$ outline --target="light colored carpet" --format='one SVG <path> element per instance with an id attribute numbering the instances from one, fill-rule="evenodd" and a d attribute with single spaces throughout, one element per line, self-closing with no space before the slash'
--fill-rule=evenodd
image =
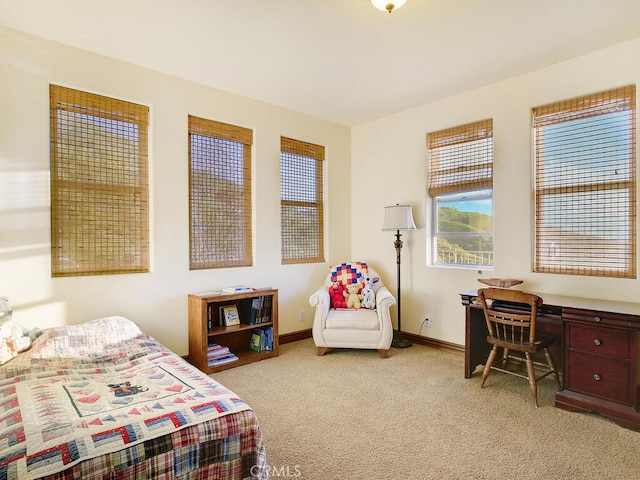
<path id="1" fill-rule="evenodd" d="M 218 381 L 235 392 L 254 408 L 263 431 L 272 478 L 296 478 L 304 480 L 417 479 L 640 479 L 640 433 L 625 429 L 595 414 L 573 413 L 553 407 L 555 384 L 551 378 L 540 380 L 538 388 L 539 409 L 533 406 L 527 381 L 493 371 L 482 390 L 478 370 L 471 379 L 464 379 L 463 354 L 418 345 L 402 350 L 392 349 L 388 359 L 381 359 L 376 351 L 356 350 L 331 350 L 323 357 L 318 357 L 311 339 L 281 345 L 281 356 L 211 375 Z"/>

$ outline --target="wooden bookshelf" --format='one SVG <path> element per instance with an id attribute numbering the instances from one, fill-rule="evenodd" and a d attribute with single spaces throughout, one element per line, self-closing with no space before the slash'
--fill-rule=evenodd
<path id="1" fill-rule="evenodd" d="M 257 290 L 238 293 L 208 292 L 188 294 L 189 362 L 204 372 L 208 374 L 274 357 L 279 354 L 278 330 L 278 291 L 274 289 Z M 272 350 L 257 352 L 249 347 L 252 334 L 255 328 L 271 327 L 273 335 L 273 345 Z M 237 356 L 239 360 L 219 365 L 209 365 L 208 348 L 212 342 L 229 348 L 230 352 Z M 220 315 L 220 307 L 236 305 L 241 323 L 233 326 L 224 326 L 224 321 Z M 249 324 L 250 320 L 258 323 Z"/>

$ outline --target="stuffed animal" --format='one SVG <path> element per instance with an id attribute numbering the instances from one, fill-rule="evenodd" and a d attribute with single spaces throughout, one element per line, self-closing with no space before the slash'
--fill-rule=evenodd
<path id="1" fill-rule="evenodd" d="M 361 304 L 362 296 L 359 292 L 361 288 L 360 282 L 355 283 L 351 283 L 346 285 L 346 289 L 343 293 L 346 300 L 347 308 L 361 308 Z"/>
<path id="2" fill-rule="evenodd" d="M 12 320 L 3 322 L 0 326 L 0 365 L 5 363 L 15 357 L 21 352 L 27 349 L 31 346 L 31 340 L 29 336 L 29 332 Z"/>
<path id="3" fill-rule="evenodd" d="M 329 288 L 330 302 L 332 308 L 346 308 L 347 306 L 343 293 L 345 289 L 344 285 L 339 282 L 333 282 Z"/>
<path id="4" fill-rule="evenodd" d="M 4 364 L 15 357 L 15 351 L 13 345 L 9 339 L 4 339 L 0 338 L 0 365 Z"/>
<path id="5" fill-rule="evenodd" d="M 364 278 L 364 286 L 361 292 L 363 298 L 361 303 L 363 308 L 374 309 L 376 306 L 375 294 L 373 290 L 373 284 L 380 279 L 377 277 L 370 277 L 368 276 Z"/>
<path id="6" fill-rule="evenodd" d="M 30 331 L 17 324 L 12 318 L 12 310 L 5 296 L 0 297 L 0 365 L 1 365 L 16 357 L 19 353 L 29 348 L 32 342 L 38 335 L 31 339 Z"/>

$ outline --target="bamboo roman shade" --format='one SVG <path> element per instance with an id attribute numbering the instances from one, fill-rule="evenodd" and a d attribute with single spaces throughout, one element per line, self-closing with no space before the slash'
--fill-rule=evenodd
<path id="1" fill-rule="evenodd" d="M 612 90 L 539 107 L 533 109 L 534 154 L 535 158 L 535 237 L 534 270 L 538 272 L 611 277 L 636 278 L 636 98 L 635 85 Z"/>
<path id="2" fill-rule="evenodd" d="M 285 137 L 281 137 L 281 258 L 283 264 L 320 262 L 324 261 L 323 244 L 324 240 L 323 219 L 323 162 L 325 158 L 325 147 Z"/>
<path id="3" fill-rule="evenodd" d="M 251 165 L 253 130 L 197 117 L 189 116 L 189 122 L 190 195 L 189 199 L 190 213 L 190 269 L 220 268 L 252 265 L 252 210 L 251 187 Z"/>
<path id="4" fill-rule="evenodd" d="M 51 243 L 52 273 L 53 277 L 68 276 L 147 272 L 149 267 L 148 128 L 149 111 L 148 107 L 50 84 L 51 185 Z"/>
<path id="5" fill-rule="evenodd" d="M 427 141 L 429 156 L 429 177 L 428 194 L 432 197 L 450 193 L 492 188 L 493 160 L 493 131 L 492 118 L 427 134 Z"/>

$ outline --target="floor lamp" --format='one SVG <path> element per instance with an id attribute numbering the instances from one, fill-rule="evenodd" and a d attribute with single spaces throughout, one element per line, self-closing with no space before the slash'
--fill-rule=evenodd
<path id="1" fill-rule="evenodd" d="M 412 213 L 412 207 L 409 205 L 397 205 L 385 207 L 385 216 L 382 231 L 395 231 L 396 239 L 394 243 L 397 256 L 397 299 L 398 325 L 397 332 L 394 332 L 392 347 L 399 348 L 404 348 L 412 346 L 411 342 L 402 335 L 401 324 L 401 251 L 403 244 L 401 240 L 401 230 L 415 230 L 416 226 L 413 220 Z"/>

